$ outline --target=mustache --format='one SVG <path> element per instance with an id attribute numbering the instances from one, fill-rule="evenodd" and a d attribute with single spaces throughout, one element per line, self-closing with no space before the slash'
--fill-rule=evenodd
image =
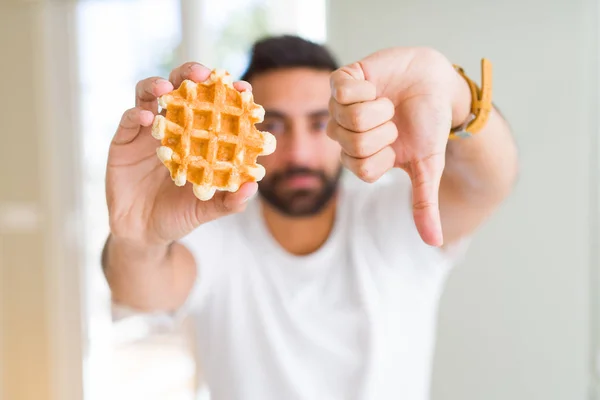
<path id="1" fill-rule="evenodd" d="M 287 179 L 299 176 L 313 176 L 323 181 L 328 180 L 324 172 L 317 170 L 313 170 L 309 168 L 303 167 L 293 167 L 277 173 L 272 176 L 270 180 L 274 183 Z"/>

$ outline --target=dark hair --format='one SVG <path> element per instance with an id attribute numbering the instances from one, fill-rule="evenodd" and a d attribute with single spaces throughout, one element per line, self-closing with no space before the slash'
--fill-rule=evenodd
<path id="1" fill-rule="evenodd" d="M 243 80 L 248 81 L 255 75 L 277 69 L 301 67 L 306 67 L 321 70 L 333 71 L 339 68 L 337 62 L 332 54 L 326 47 L 297 36 L 287 35 L 276 36 L 264 38 L 254 43 L 252 49 L 250 62 L 248 68 L 241 78 Z"/>

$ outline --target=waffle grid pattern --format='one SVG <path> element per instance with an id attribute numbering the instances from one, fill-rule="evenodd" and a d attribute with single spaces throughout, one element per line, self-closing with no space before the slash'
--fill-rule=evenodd
<path id="1" fill-rule="evenodd" d="M 233 86 L 230 76 L 226 73 L 214 71 L 208 81 L 198 84 L 188 80 L 184 81 L 178 89 L 160 98 L 159 103 L 166 112 L 166 116 L 156 115 L 152 131 L 154 137 L 161 140 L 161 145 L 157 150 L 158 157 L 171 172 L 171 177 L 177 186 L 183 186 L 189 180 L 193 185 L 195 195 L 202 200 L 209 200 L 217 190 L 236 191 L 242 183 L 249 181 L 257 181 L 263 178 L 265 173 L 264 167 L 256 163 L 257 156 L 271 154 L 275 148 L 275 139 L 270 133 L 258 131 L 253 124 L 263 121 L 264 109 L 254 103 L 250 92 L 238 92 Z"/>

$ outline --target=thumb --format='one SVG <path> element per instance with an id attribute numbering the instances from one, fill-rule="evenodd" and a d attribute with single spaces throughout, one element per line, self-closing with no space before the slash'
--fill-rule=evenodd
<path id="1" fill-rule="evenodd" d="M 445 156 L 443 152 L 439 154 L 433 154 L 423 159 L 411 162 L 408 168 L 408 173 L 411 179 L 412 185 L 413 214 L 415 223 L 418 231 L 422 239 L 428 244 L 432 246 L 441 246 L 443 243 L 443 239 L 440 215 L 439 210 L 439 188 L 445 161 Z"/>
<path id="2" fill-rule="evenodd" d="M 203 201 L 196 198 L 196 214 L 198 225 L 232 214 L 240 212 L 245 209 L 247 201 L 257 192 L 258 186 L 257 182 L 246 182 L 235 192 L 217 192 L 209 201 Z"/>
<path id="3" fill-rule="evenodd" d="M 234 213 L 239 212 L 244 210 L 246 206 L 248 200 L 254 196 L 257 192 L 258 188 L 258 182 L 247 182 L 242 184 L 239 189 L 235 192 L 225 192 L 224 197 L 223 204 L 224 204 L 226 213 Z"/>
<path id="4" fill-rule="evenodd" d="M 413 191 L 413 211 L 415 223 L 422 238 L 427 244 L 440 247 L 443 243 L 442 229 L 439 208 L 439 188 L 445 165 L 445 157 L 448 138 L 450 115 L 450 107 L 445 106 L 446 102 L 441 99 L 420 99 L 406 105 L 406 111 L 413 116 L 410 128 L 410 141 L 413 153 L 406 169 L 411 179 Z"/>

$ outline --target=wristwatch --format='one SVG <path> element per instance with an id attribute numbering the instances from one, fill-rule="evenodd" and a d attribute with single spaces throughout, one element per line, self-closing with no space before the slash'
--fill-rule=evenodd
<path id="1" fill-rule="evenodd" d="M 450 138 L 468 138 L 474 135 L 471 132 L 467 131 L 467 129 L 469 125 L 476 117 L 476 115 L 471 111 L 465 122 L 461 125 L 452 129 L 450 134 Z"/>
<path id="2" fill-rule="evenodd" d="M 454 66 L 457 71 L 467 82 L 469 86 L 472 100 L 470 114 L 466 121 L 458 127 L 454 128 L 450 131 L 450 139 L 459 139 L 471 137 L 479 132 L 486 124 L 493 106 L 492 103 L 492 66 L 489 60 L 483 58 L 481 62 L 481 89 L 467 76 L 462 67 L 455 65 Z"/>

